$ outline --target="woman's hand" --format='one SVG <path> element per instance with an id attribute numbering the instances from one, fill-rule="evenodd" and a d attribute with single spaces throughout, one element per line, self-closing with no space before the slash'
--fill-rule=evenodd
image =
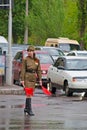
<path id="1" fill-rule="evenodd" d="M 39 81 L 40 86 L 42 86 L 42 80 Z"/>
<path id="2" fill-rule="evenodd" d="M 20 81 L 23 86 L 24 87 L 25 87 L 24 82 L 25 81 Z"/>

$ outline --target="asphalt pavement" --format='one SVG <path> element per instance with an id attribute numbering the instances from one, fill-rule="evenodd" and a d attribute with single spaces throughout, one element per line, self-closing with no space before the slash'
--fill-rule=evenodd
<path id="1" fill-rule="evenodd" d="M 3 86 L 0 86 L 0 95 L 25 95 L 25 92 L 23 87 L 22 86 L 11 84 L 13 85 L 8 85 L 4 84 Z M 40 93 L 38 94 L 43 94 L 44 93 L 42 89 L 38 88 L 39 89 L 36 88 L 34 93 L 36 94 Z M 80 93 L 79 96 L 79 100 L 81 100 L 86 99 L 87 101 L 87 97 L 84 97 L 84 93 Z M 56 92 L 56 95 L 65 95 L 65 93 L 63 91 L 59 90 Z"/>
<path id="2" fill-rule="evenodd" d="M 64 95 L 60 95 L 62 94 L 58 91 L 57 92 L 57 96 L 55 97 L 47 96 L 44 94 L 39 94 L 43 92 L 42 91 L 41 89 L 35 89 L 35 94 L 32 98 L 32 109 L 35 115 L 36 116 L 29 116 L 24 114 L 25 102 L 26 96 L 24 95 L 0 95 L 0 130 L 87 130 L 87 100 L 80 100 L 78 95 L 72 96 L 73 97 L 68 97 Z M 17 90 L 24 89 L 19 87 L 21 86 L 13 86 L 13 88 L 18 88 L 15 90 Z M 4 88 L 6 91 L 9 90 Z M 11 90 L 12 90 L 11 86 L 10 89 Z M 9 92 L 14 92 L 12 91 L 11 91 Z"/>

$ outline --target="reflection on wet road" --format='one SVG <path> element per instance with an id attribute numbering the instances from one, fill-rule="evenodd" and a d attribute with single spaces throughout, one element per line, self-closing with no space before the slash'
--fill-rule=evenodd
<path id="1" fill-rule="evenodd" d="M 80 101 L 78 96 L 68 97 L 67 97 L 64 95 L 59 95 L 55 97 L 47 97 L 46 95 L 39 93 L 41 94 L 35 94 L 32 100 L 32 103 L 33 111 L 35 114 L 36 115 L 31 117 L 24 115 L 23 109 L 24 111 L 25 97 L 26 96 L 22 95 L 16 96 L 17 95 L 11 96 L 13 95 L 0 95 L 0 130 L 87 130 L 87 100 L 84 100 Z"/>

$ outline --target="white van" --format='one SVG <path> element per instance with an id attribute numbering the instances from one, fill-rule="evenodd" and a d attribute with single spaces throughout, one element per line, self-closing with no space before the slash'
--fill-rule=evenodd
<path id="1" fill-rule="evenodd" d="M 69 39 L 70 38 L 64 38 L 60 37 L 58 38 L 48 38 L 45 43 L 45 46 L 49 46 L 58 47 L 64 51 L 64 52 L 68 52 L 72 50 L 80 50 L 80 43 L 79 45 L 78 41 Z"/>
<path id="2" fill-rule="evenodd" d="M 0 36 L 0 48 L 2 49 L 2 53 L 5 52 L 7 53 L 8 51 L 8 42 L 6 38 L 2 36 Z"/>

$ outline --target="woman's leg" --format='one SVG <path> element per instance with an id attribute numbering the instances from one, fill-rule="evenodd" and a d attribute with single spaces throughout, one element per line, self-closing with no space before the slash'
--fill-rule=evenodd
<path id="1" fill-rule="evenodd" d="M 27 114 L 31 116 L 34 116 L 34 113 L 32 111 L 31 98 L 32 97 L 27 96 L 29 97 L 26 97 L 25 109 L 24 110 L 25 114 Z"/>

